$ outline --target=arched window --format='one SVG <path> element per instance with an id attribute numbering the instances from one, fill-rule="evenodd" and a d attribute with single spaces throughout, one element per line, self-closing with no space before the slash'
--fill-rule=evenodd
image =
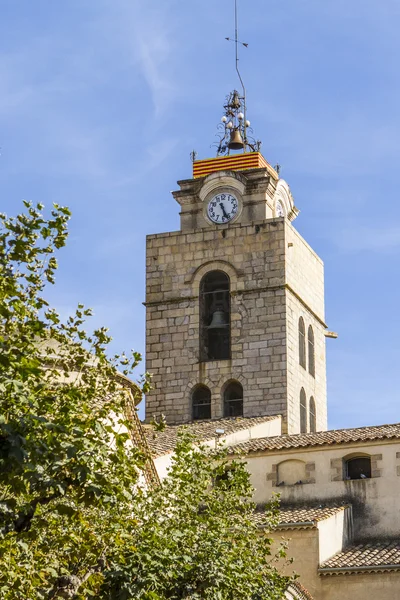
<path id="1" fill-rule="evenodd" d="M 230 283 L 228 275 L 221 271 L 211 271 L 202 278 L 200 285 L 200 361 L 231 359 L 230 341 Z"/>
<path id="2" fill-rule="evenodd" d="M 208 387 L 203 385 L 199 385 L 192 391 L 192 414 L 193 420 L 206 419 L 211 419 L 211 393 Z"/>
<path id="3" fill-rule="evenodd" d="M 308 329 L 308 369 L 310 374 L 314 377 L 315 377 L 315 355 L 314 338 L 314 334 L 312 326 L 310 325 Z"/>
<path id="4" fill-rule="evenodd" d="M 371 460 L 369 456 L 361 456 L 350 458 L 345 461 L 345 478 L 349 480 L 360 479 L 364 479 L 371 478 Z"/>
<path id="5" fill-rule="evenodd" d="M 307 405 L 306 394 L 304 388 L 302 388 L 300 394 L 300 433 L 307 433 Z"/>
<path id="6" fill-rule="evenodd" d="M 310 397 L 309 410 L 309 431 L 312 433 L 316 432 L 316 407 L 314 397 Z"/>
<path id="7" fill-rule="evenodd" d="M 304 321 L 302 317 L 300 317 L 299 322 L 298 329 L 299 327 L 299 363 L 302 367 L 306 368 L 306 355 L 305 332 L 305 326 Z"/>
<path id="8" fill-rule="evenodd" d="M 226 387 L 223 395 L 224 399 L 224 417 L 232 417 L 243 416 L 243 390 L 242 385 L 238 382 L 231 382 Z"/>

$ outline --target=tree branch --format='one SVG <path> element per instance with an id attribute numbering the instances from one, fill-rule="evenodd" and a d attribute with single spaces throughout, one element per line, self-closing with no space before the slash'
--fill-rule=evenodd
<path id="1" fill-rule="evenodd" d="M 106 566 L 105 552 L 104 551 L 97 563 L 88 569 L 86 573 L 81 578 L 74 575 L 64 576 L 60 576 L 55 582 L 48 596 L 48 600 L 60 599 L 67 600 L 73 600 L 77 594 L 82 585 L 95 573 L 101 572 Z"/>
<path id="2" fill-rule="evenodd" d="M 31 529 L 32 520 L 35 514 L 38 505 L 45 505 L 49 503 L 53 500 L 61 496 L 59 493 L 55 493 L 49 496 L 38 498 L 32 500 L 27 511 L 22 512 L 7 525 L 0 530 L 2 535 L 6 534 L 12 531 L 19 533 L 29 531 L 30 527 Z"/>

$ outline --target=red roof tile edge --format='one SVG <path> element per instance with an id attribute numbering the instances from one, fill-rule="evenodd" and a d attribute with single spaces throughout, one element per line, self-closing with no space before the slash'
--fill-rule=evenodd
<path id="1" fill-rule="evenodd" d="M 318 446 L 344 444 L 358 442 L 369 442 L 379 440 L 383 440 L 400 439 L 400 423 L 386 425 L 372 426 L 357 428 L 324 431 L 315 433 L 287 435 L 256 439 L 247 441 L 230 447 L 230 453 L 235 454 L 239 452 L 251 453 L 275 450 L 287 450 L 293 448 L 302 448 Z"/>

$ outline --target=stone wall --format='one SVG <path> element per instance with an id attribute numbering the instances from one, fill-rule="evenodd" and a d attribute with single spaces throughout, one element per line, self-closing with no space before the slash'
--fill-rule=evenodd
<path id="1" fill-rule="evenodd" d="M 288 362 L 287 375 L 289 417 L 288 430 L 292 433 L 299 433 L 300 391 L 303 387 L 306 393 L 308 413 L 309 409 L 310 397 L 314 398 L 316 405 L 316 431 L 322 431 L 327 429 L 326 357 L 324 299 L 324 275 L 323 264 L 321 260 L 299 234 L 292 225 L 286 225 L 286 281 L 287 287 L 287 347 Z M 306 359 L 307 365 L 304 369 L 299 363 L 299 339 L 298 330 L 300 317 L 304 319 L 306 338 Z M 309 325 L 314 331 L 315 377 L 310 375 L 308 367 L 309 357 L 307 336 Z"/>
<path id="2" fill-rule="evenodd" d="M 285 223 L 280 219 L 253 225 L 236 225 L 223 229 L 212 227 L 200 231 L 168 233 L 147 237 L 147 288 L 146 301 L 147 311 L 146 368 L 153 374 L 154 390 L 147 396 L 146 405 L 147 418 L 163 412 L 171 424 L 191 420 L 191 391 L 197 383 L 204 383 L 212 391 L 212 418 L 222 416 L 221 390 L 226 382 L 233 379 L 241 382 L 244 390 L 244 416 L 251 416 L 286 413 L 286 314 L 284 281 L 285 275 Z M 231 290 L 231 359 L 199 363 L 199 288 L 202 277 L 210 270 L 222 270 L 229 275 Z"/>
<path id="3" fill-rule="evenodd" d="M 298 353 L 296 327 L 297 312 L 306 310 L 308 321 L 312 322 L 322 348 L 324 344 L 322 321 L 307 309 L 308 304 L 298 299 L 309 293 L 312 311 L 321 310 L 320 304 L 313 304 L 311 286 L 315 286 L 315 297 L 323 296 L 323 276 L 321 262 L 306 244 L 302 250 L 306 277 L 290 274 L 291 289 L 286 285 L 290 269 L 296 271 L 300 266 L 287 260 L 298 250 L 289 240 L 295 239 L 299 245 L 302 239 L 284 218 L 257 222 L 250 225 L 236 224 L 222 228 L 213 226 L 200 230 L 167 233 L 148 236 L 147 240 L 146 347 L 146 367 L 153 375 L 154 390 L 146 398 L 146 419 L 164 413 L 169 423 L 181 423 L 191 419 L 191 391 L 199 383 L 207 384 L 212 394 L 212 418 L 221 417 L 223 409 L 222 392 L 224 385 L 231 380 L 238 380 L 244 388 L 244 416 L 282 414 L 286 425 L 288 400 L 290 409 L 289 432 L 298 432 L 298 392 L 293 380 L 297 371 Z M 230 276 L 231 294 L 231 360 L 199 362 L 199 288 L 202 277 L 208 272 L 216 269 L 225 271 Z M 315 391 L 311 381 L 307 379 L 307 393 L 314 393 L 321 406 L 318 411 L 318 425 L 322 430 L 326 425 L 325 394 L 323 390 Z M 317 370 L 323 387 L 325 369 L 324 352 L 318 351 L 319 361 Z M 311 272 L 315 267 L 315 278 Z"/>
<path id="4" fill-rule="evenodd" d="M 279 492 L 282 502 L 288 504 L 312 505 L 321 502 L 349 502 L 353 505 L 354 539 L 389 539 L 400 536 L 400 515 L 398 509 L 398 498 L 400 494 L 400 477 L 398 468 L 400 461 L 399 440 L 386 440 L 385 442 L 351 443 L 321 447 L 295 448 L 284 451 L 248 454 L 246 458 L 247 467 L 251 475 L 251 481 L 255 489 L 254 501 L 262 505 L 269 500 L 273 493 Z M 346 480 L 344 461 L 354 456 L 369 456 L 371 460 L 371 478 L 351 480 Z M 297 484 L 278 481 L 280 468 L 283 463 L 287 473 L 289 460 L 296 464 L 303 461 L 307 476 Z"/>

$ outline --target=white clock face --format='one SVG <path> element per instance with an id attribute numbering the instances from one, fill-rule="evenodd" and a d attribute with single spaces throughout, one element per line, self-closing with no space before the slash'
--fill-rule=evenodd
<path id="1" fill-rule="evenodd" d="M 207 214 L 209 219 L 213 222 L 218 224 L 230 222 L 237 214 L 239 209 L 239 203 L 236 197 L 229 193 L 221 193 L 214 196 L 209 202 L 207 208 Z"/>
<path id="2" fill-rule="evenodd" d="M 280 201 L 277 201 L 276 204 L 276 216 L 279 217 L 284 217 L 285 215 L 284 210 Z"/>

